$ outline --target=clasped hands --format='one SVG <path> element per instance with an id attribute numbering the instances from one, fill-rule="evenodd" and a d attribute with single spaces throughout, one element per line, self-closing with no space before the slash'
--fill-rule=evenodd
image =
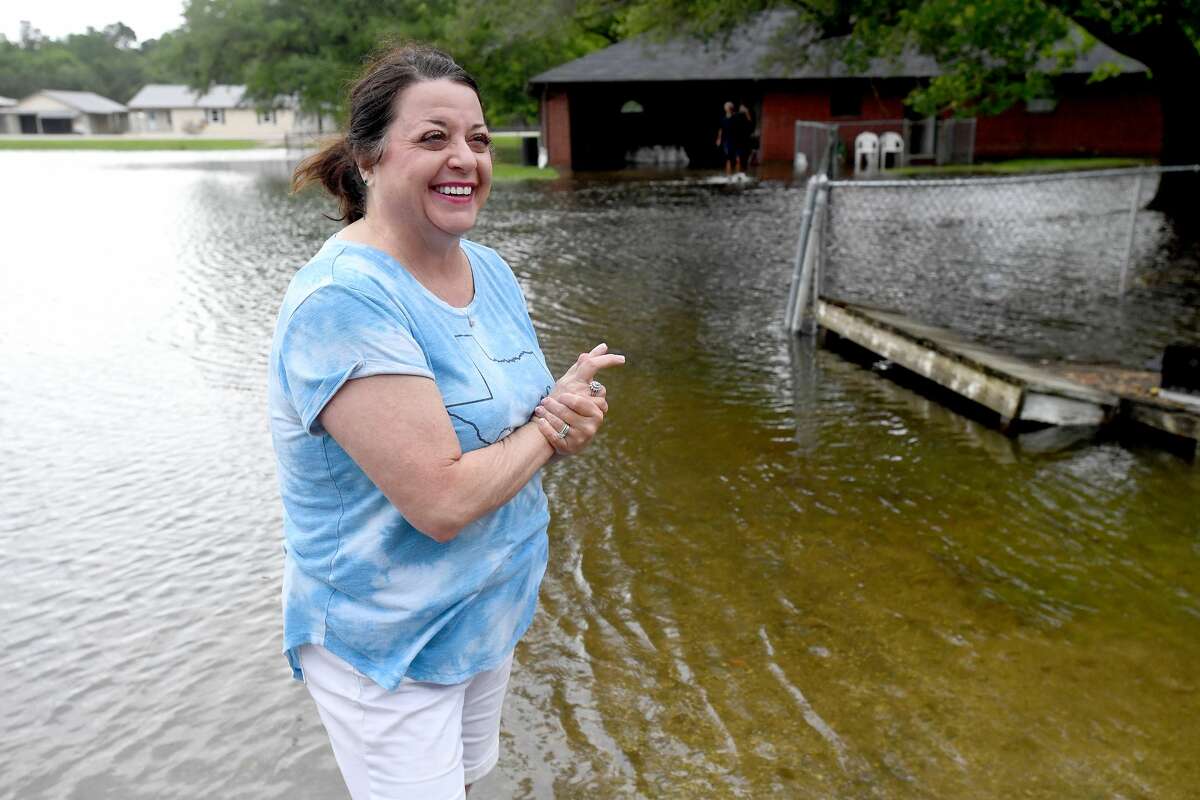
<path id="1" fill-rule="evenodd" d="M 608 354 L 607 344 L 601 343 L 587 353 L 581 354 L 573 364 L 556 383 L 549 395 L 543 399 L 533 413 L 534 421 L 558 455 L 574 455 L 586 448 L 598 431 L 608 410 L 607 389 L 595 379 L 601 369 L 625 364 L 625 356 L 616 354 Z"/>

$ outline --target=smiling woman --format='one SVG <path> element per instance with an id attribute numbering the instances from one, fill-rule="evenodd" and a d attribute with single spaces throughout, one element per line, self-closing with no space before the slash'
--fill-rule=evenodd
<path id="1" fill-rule="evenodd" d="M 604 420 L 609 404 L 595 373 L 625 360 L 598 344 L 555 381 L 550 375 L 514 274 L 494 250 L 464 239 L 487 200 L 493 176 L 490 140 L 476 83 L 448 55 L 428 48 L 404 47 L 381 56 L 351 89 L 349 131 L 298 166 L 292 185 L 320 184 L 333 195 L 347 224 L 292 278 L 278 317 L 269 363 L 269 411 L 284 510 L 284 647 L 296 677 L 306 680 L 353 798 L 459 797 L 498 760 L 500 713 L 515 645 L 532 620 L 547 557 L 548 508 L 539 473 L 552 457 L 574 455 L 588 446 Z"/>

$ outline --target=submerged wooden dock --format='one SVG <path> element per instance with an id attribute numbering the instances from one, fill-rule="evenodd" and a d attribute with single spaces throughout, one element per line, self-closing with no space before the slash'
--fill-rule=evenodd
<path id="1" fill-rule="evenodd" d="M 816 322 L 821 328 L 999 415 L 1000 428 L 1007 430 L 1041 426 L 1086 426 L 1098 429 L 1118 423 L 1140 425 L 1177 439 L 1193 453 L 1200 435 L 1200 408 L 1156 396 L 1143 385 L 1153 373 L 1138 373 L 1138 381 L 1129 380 L 1129 372 L 1113 380 L 1113 371 L 1095 368 L 1085 375 L 1082 371 L 1036 364 L 975 344 L 947 330 L 916 321 L 895 312 L 821 297 L 816 300 Z"/>

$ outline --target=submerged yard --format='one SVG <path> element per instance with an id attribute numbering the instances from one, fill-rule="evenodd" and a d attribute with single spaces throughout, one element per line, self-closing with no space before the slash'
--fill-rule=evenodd
<path id="1" fill-rule="evenodd" d="M 608 380 L 613 414 L 588 455 L 549 468 L 551 561 L 534 627 L 520 648 L 504 719 L 501 763 L 471 798 L 1048 797 L 1191 797 L 1200 773 L 1194 754 L 1200 733 L 1200 472 L 1164 452 L 1106 442 L 1042 455 L 784 331 L 781 324 L 803 188 L 785 181 L 727 184 L 685 174 L 629 179 L 589 177 L 498 185 L 473 238 L 500 250 L 517 272 L 550 364 L 558 370 L 600 340 L 629 358 Z M 229 154 L 0 153 L 0 167 L 25 189 L 0 203 L 11 228 L 6 291 L 0 301 L 0 338 L 6 349 L 0 476 L 6 487 L 0 590 L 8 620 L 6 708 L 0 727 L 0 774 L 15 797 L 339 797 L 341 782 L 314 708 L 278 653 L 281 520 L 265 413 L 265 361 L 277 304 L 291 275 L 335 230 L 318 195 L 288 193 L 289 162 L 270 151 Z M 1036 272 L 1051 324 L 1032 332 L 1029 316 L 992 314 L 988 336 L 1035 352 L 1111 350 L 1140 366 L 1150 341 L 1200 334 L 1200 273 L 1159 221 L 1148 220 L 1133 291 L 1109 331 L 1081 329 L 1088 284 L 1111 286 L 1111 265 Z M 981 320 L 1000 297 L 1022 299 L 1029 260 L 1012 267 L 988 261 L 971 296 Z M 928 307 L 952 321 L 972 316 L 949 292 L 952 263 L 924 275 Z M 851 288 L 885 280 L 903 295 L 904 259 L 864 260 L 841 277 Z"/>

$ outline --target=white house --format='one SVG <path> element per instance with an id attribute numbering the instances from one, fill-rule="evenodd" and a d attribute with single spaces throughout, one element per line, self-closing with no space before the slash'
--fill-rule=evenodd
<path id="1" fill-rule="evenodd" d="M 27 134 L 100 134 L 123 133 L 128 129 L 129 115 L 126 107 L 112 100 L 91 92 L 54 90 L 44 90 L 28 96 L 13 105 L 0 107 L 0 116 L 4 117 L 3 132 Z"/>
<path id="2" fill-rule="evenodd" d="M 132 132 L 185 134 L 219 138 L 282 138 L 285 134 L 303 131 L 334 130 L 333 121 L 328 117 L 318 120 L 316 116 L 298 113 L 291 98 L 280 98 L 270 110 L 262 110 L 246 97 L 246 87 L 241 85 L 214 85 L 208 92 L 201 94 L 184 85 L 150 84 L 143 87 L 129 102 Z"/>

